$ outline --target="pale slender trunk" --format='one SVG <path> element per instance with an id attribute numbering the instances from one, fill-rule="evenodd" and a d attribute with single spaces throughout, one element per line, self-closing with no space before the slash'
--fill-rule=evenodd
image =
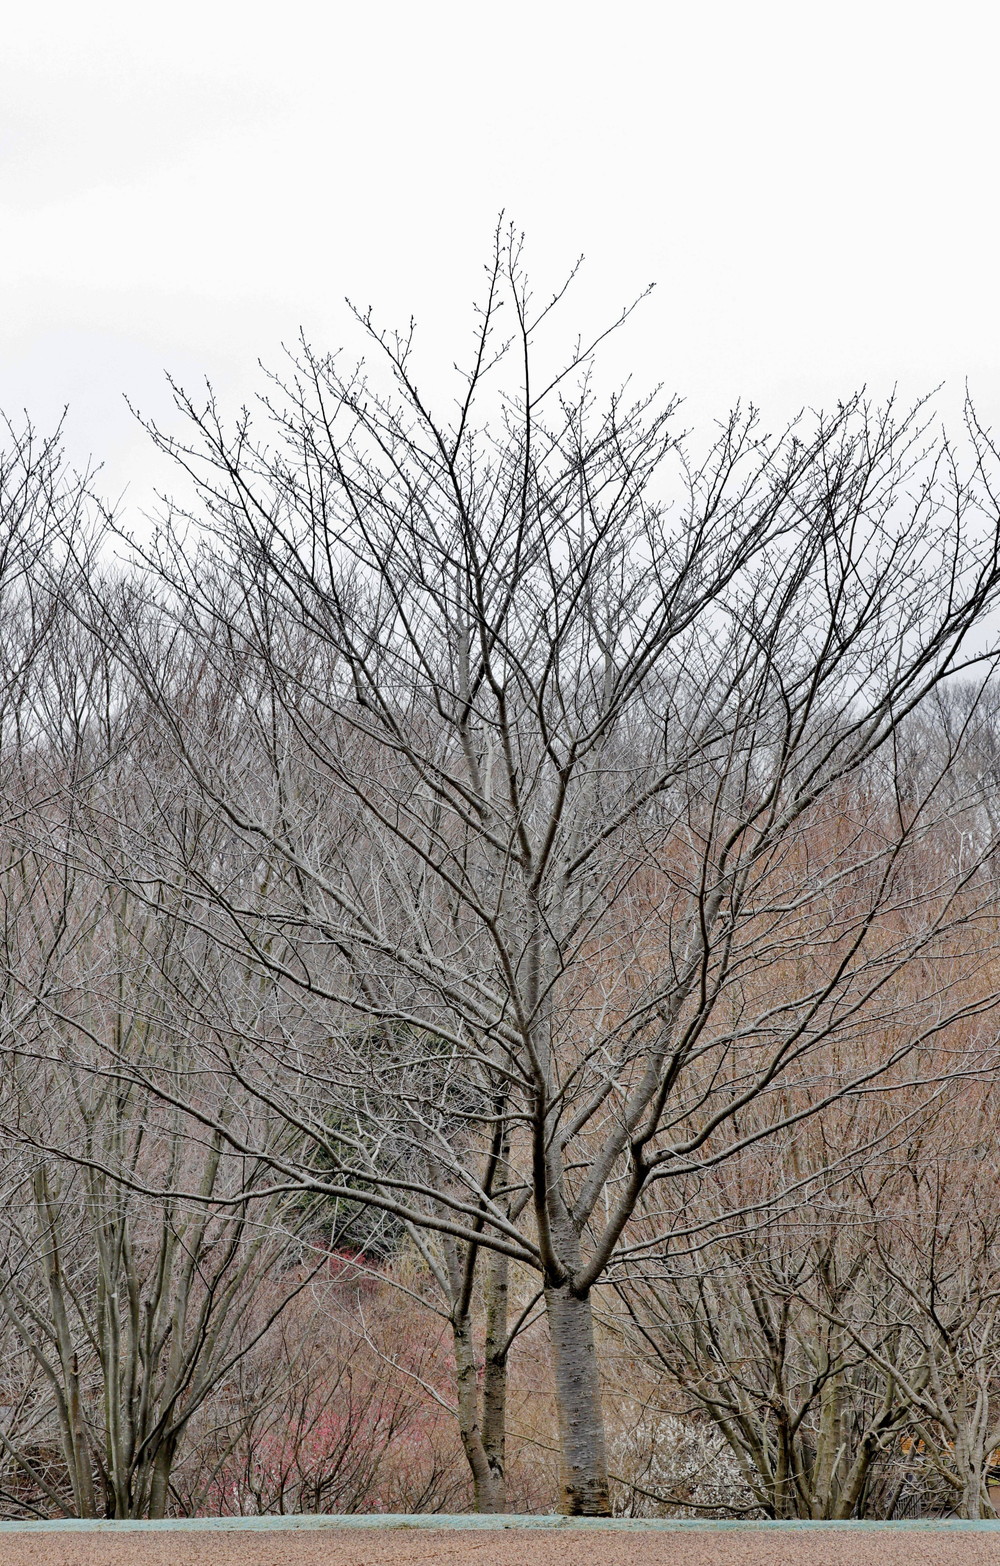
<path id="1" fill-rule="evenodd" d="M 507 1511 L 505 1454 L 507 1380 L 509 1261 L 505 1256 L 490 1252 L 486 1259 L 485 1296 L 486 1314 L 482 1400 L 482 1440 L 490 1475 L 490 1507 L 481 1509 L 502 1512 Z"/>
<path id="2" fill-rule="evenodd" d="M 479 1402 L 478 1368 L 469 1313 L 453 1316 L 452 1325 L 456 1370 L 458 1415 L 460 1435 L 473 1478 L 474 1508 L 475 1512 L 494 1512 L 503 1510 L 502 1474 L 498 1493 L 497 1477 L 490 1464 L 480 1417 Z"/>
<path id="3" fill-rule="evenodd" d="M 811 1482 L 812 1491 L 810 1513 L 815 1520 L 837 1517 L 837 1468 L 842 1460 L 841 1437 L 841 1406 L 842 1374 L 830 1369 L 834 1356 L 839 1357 L 840 1343 L 835 1341 L 825 1345 L 822 1360 L 823 1385 L 820 1394 L 820 1415 L 816 1454 Z"/>
<path id="4" fill-rule="evenodd" d="M 69 1358 L 65 1376 L 67 1417 L 64 1444 L 70 1454 L 73 1488 L 78 1514 L 82 1518 L 95 1518 L 99 1515 L 94 1484 L 92 1457 L 85 1423 L 80 1385 L 78 1358 L 75 1352 Z"/>
<path id="5" fill-rule="evenodd" d="M 545 1289 L 547 1316 L 552 1348 L 561 1453 L 561 1511 L 566 1515 L 610 1516 L 610 1506 L 604 1432 L 590 1293 L 576 1294 L 566 1283 Z"/>
<path id="6" fill-rule="evenodd" d="M 76 1512 L 82 1518 L 96 1518 L 98 1512 L 93 1470 L 93 1459 L 85 1419 L 78 1358 L 74 1345 L 67 1306 L 55 1209 L 48 1183 L 47 1172 L 43 1166 L 34 1174 L 33 1185 L 40 1234 L 47 1249 L 46 1267 L 49 1303 L 62 1373 L 64 1391 L 60 1399 L 60 1419 L 62 1442 L 72 1482 Z"/>
<path id="7" fill-rule="evenodd" d="M 507 1415 L 507 1284 L 510 1265 L 507 1257 L 480 1250 L 460 1260 L 458 1249 L 446 1241 L 444 1247 L 451 1290 L 451 1329 L 455 1360 L 455 1387 L 460 1435 L 473 1480 L 473 1511 L 507 1511 L 507 1482 L 504 1468 L 505 1422 Z M 477 1355 L 473 1326 L 473 1268 L 481 1268 L 484 1275 L 485 1336 L 482 1362 Z"/>
<path id="8" fill-rule="evenodd" d="M 505 1427 L 507 1372 L 507 1308 L 509 1263 L 505 1257 L 489 1254 L 481 1260 L 485 1271 L 484 1287 L 486 1319 L 482 1377 L 475 1348 L 471 1309 L 454 1304 L 451 1319 L 456 1369 L 457 1400 L 460 1435 L 473 1478 L 474 1510 L 480 1513 L 498 1513 L 506 1511 L 505 1454 Z"/>

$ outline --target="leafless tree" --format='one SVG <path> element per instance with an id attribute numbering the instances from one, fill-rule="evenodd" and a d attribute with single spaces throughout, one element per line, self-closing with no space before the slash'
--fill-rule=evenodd
<path id="1" fill-rule="evenodd" d="M 997 1160 L 996 1108 L 988 1085 L 976 1098 L 967 1094 L 955 1104 L 949 1134 L 913 1141 L 891 1176 L 874 1168 L 860 1181 L 871 1242 L 866 1264 L 895 1303 L 896 1335 L 904 1356 L 891 1373 L 909 1406 L 910 1453 L 915 1471 L 942 1491 L 950 1508 L 963 1518 L 996 1517 L 996 1494 L 989 1491 L 1000 1470 L 1000 1268 L 998 1262 L 1000 1171 Z M 857 1319 L 847 1328 L 853 1346 L 876 1373 L 886 1373 L 887 1355 L 868 1322 Z M 844 1332 L 842 1313 L 834 1308 L 828 1317 L 835 1331 Z"/>
<path id="2" fill-rule="evenodd" d="M 693 1183 L 688 1195 L 688 1233 L 656 1253 L 653 1248 L 617 1283 L 623 1334 L 635 1355 L 659 1366 L 667 1385 L 676 1387 L 687 1410 L 712 1421 L 738 1464 L 741 1480 L 738 1511 L 749 1503 L 773 1518 L 846 1519 L 892 1502 L 887 1498 L 914 1415 L 904 1384 L 912 1353 L 896 1290 L 873 1265 L 871 1213 L 858 1199 L 851 1171 L 812 1183 L 801 1178 L 811 1162 L 822 1171 L 830 1150 L 800 1132 L 792 1148 L 771 1142 L 767 1153 L 740 1172 L 743 1214 L 726 1222 L 737 1192 L 729 1172 Z M 871 1162 L 890 1169 L 898 1149 L 894 1139 L 888 1151 L 876 1145 Z M 776 1209 L 766 1198 L 798 1183 L 798 1199 Z M 852 1329 L 861 1324 L 877 1352 L 861 1350 Z M 841 1145 L 856 1147 L 856 1129 Z"/>
<path id="3" fill-rule="evenodd" d="M 989 1484 L 997 1466 L 1000 1336 L 997 1317 L 995 1108 L 991 1102 L 992 1071 L 981 1080 L 953 1081 L 924 1096 L 910 1089 L 911 1112 L 899 1126 L 878 1105 L 860 1106 L 868 1129 L 869 1156 L 831 1173 L 830 1142 L 855 1149 L 864 1137 L 829 1115 L 820 1135 L 799 1136 L 793 1146 L 773 1145 L 754 1171 L 743 1215 L 735 1225 L 718 1223 L 734 1192 L 703 1180 L 689 1201 L 689 1238 L 646 1258 L 618 1288 L 632 1350 L 659 1364 L 669 1383 L 683 1389 L 691 1407 L 710 1417 L 739 1461 L 747 1487 L 768 1515 L 779 1517 L 883 1516 L 901 1502 L 970 1518 L 995 1515 Z M 767 1190 L 789 1182 L 789 1161 L 799 1177 L 799 1199 L 779 1211 L 767 1205 Z M 810 1165 L 826 1175 L 813 1183 L 801 1178 Z M 888 1135 L 872 1138 L 873 1119 Z"/>
<path id="4" fill-rule="evenodd" d="M 170 956 L 149 940 L 165 926 L 129 927 L 124 900 L 115 888 L 110 912 L 91 882 L 45 865 L 21 879 L 34 893 L 17 905 L 18 946 L 3 953 L 5 967 L 32 1001 L 13 1013 L 3 1083 L 3 1148 L 8 1166 L 8 1195 L 0 1222 L 0 1313 L 14 1347 L 19 1385 L 32 1386 L 30 1423 L 0 1434 L 0 1443 L 17 1480 L 10 1498 L 17 1509 L 56 1509 L 73 1516 L 163 1517 L 169 1504 L 171 1473 L 192 1419 L 214 1398 L 305 1282 L 287 1271 L 289 1256 L 298 1261 L 297 1233 L 309 1212 L 284 1197 L 254 1198 L 265 1168 L 234 1154 L 220 1131 L 198 1140 L 184 1117 L 138 1087 L 87 1068 L 104 1035 L 139 1059 L 167 1049 L 176 1066 L 181 1056 L 150 980 Z M 236 1117 L 240 1108 L 231 1096 L 226 1114 Z M 262 1315 L 257 1303 L 263 1291 L 270 1304 Z"/>
<path id="5" fill-rule="evenodd" d="M 961 724 L 918 778 L 900 764 L 897 737 L 947 679 L 989 672 L 981 631 L 1000 594 L 1000 527 L 989 439 L 968 409 L 963 453 L 928 433 L 923 416 L 853 400 L 770 438 L 752 412 L 735 412 L 697 463 L 675 435 L 676 404 L 598 395 L 593 347 L 580 346 L 561 369 L 545 368 L 546 330 L 560 296 L 535 306 L 515 242 L 498 237 L 471 359 L 452 413 L 435 418 L 415 376 L 411 333 L 386 337 L 363 320 L 392 384 L 304 347 L 266 405 L 271 435 L 177 393 L 187 435 L 155 434 L 198 497 L 172 514 L 145 559 L 147 603 L 113 594 L 89 620 L 143 700 L 166 770 L 146 757 L 147 791 L 160 802 L 154 826 L 130 819 L 129 881 L 137 897 L 161 888 L 216 953 L 209 982 L 189 986 L 185 1002 L 207 1066 L 311 1143 L 314 1153 L 283 1156 L 169 1071 L 106 1049 L 106 1069 L 142 1080 L 244 1156 L 269 1158 L 278 1188 L 303 1187 L 533 1269 L 543 1290 L 554 1360 L 566 1511 L 605 1514 L 608 1495 L 591 1294 L 632 1245 L 632 1216 L 655 1192 L 667 1229 L 678 1220 L 670 1192 L 850 1094 L 863 1092 L 996 998 L 966 982 L 995 942 L 985 836 L 951 829 L 961 804 L 946 787 L 968 730 Z M 209 852 L 181 821 L 190 802 L 228 833 L 224 854 Z M 238 969 L 259 974 L 267 1004 L 235 1003 L 225 977 Z M 932 978 L 916 1002 L 900 980 L 918 962 Z"/>
<path id="6" fill-rule="evenodd" d="M 93 570 L 86 486 L 62 473 L 55 444 L 35 448 L 30 438 L 17 447 L 7 470 L 19 479 L 0 492 L 6 550 L 0 587 L 2 670 L 0 745 L 6 806 L 0 824 L 0 1135 L 4 1201 L 0 1226 L 0 1318 L 6 1351 L 4 1416 L 0 1424 L 3 1505 L 14 1515 L 55 1510 L 78 1516 L 159 1516 L 168 1505 L 171 1471 L 190 1423 L 301 1284 L 271 1290 L 272 1318 L 247 1326 L 256 1292 L 283 1270 L 308 1207 L 276 1197 L 254 1198 L 263 1170 L 235 1154 L 221 1133 L 194 1140 L 187 1120 L 136 1085 L 100 1074 L 107 1043 L 138 1061 L 166 1051 L 177 1068 L 185 1052 L 163 1004 L 163 972 L 191 960 L 181 923 L 103 874 L 116 849 L 111 825 L 94 850 L 102 813 L 126 767 L 113 761 L 131 732 L 124 687 L 72 608 Z M 240 1114 L 231 1095 L 223 1113 Z"/>
<path id="7" fill-rule="evenodd" d="M 28 1188 L 8 1207 L 4 1221 L 0 1309 L 17 1339 L 19 1361 L 32 1360 L 44 1379 L 45 1392 L 32 1409 L 38 1426 L 30 1445 L 5 1439 L 4 1450 L 22 1482 L 21 1507 L 29 1502 L 74 1516 L 153 1517 L 165 1515 L 170 1496 L 170 1475 L 190 1421 L 217 1392 L 254 1339 L 243 1331 L 247 1309 L 262 1275 L 276 1270 L 274 1237 L 248 1220 L 252 1202 L 219 1218 L 207 1204 L 218 1191 L 220 1151 L 209 1149 L 198 1175 L 205 1200 L 195 1209 L 148 1201 L 137 1211 L 137 1199 L 104 1176 L 86 1175 L 64 1162 L 56 1170 L 39 1161 L 30 1172 Z M 37 1460 L 42 1425 L 51 1451 L 43 1472 Z M 114 1106 L 119 1115 L 133 1108 L 126 1101 Z M 107 1131 L 116 1123 L 111 1115 L 101 1118 Z"/>

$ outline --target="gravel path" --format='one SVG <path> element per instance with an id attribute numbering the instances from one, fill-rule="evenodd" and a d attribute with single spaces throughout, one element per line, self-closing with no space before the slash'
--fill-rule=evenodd
<path id="1" fill-rule="evenodd" d="M 0 1535 L 0 1566 L 1000 1566 L 1000 1533 L 872 1531 L 860 1530 L 691 1531 L 687 1533 L 586 1531 L 463 1531 L 422 1529 L 278 1531 L 267 1534 L 227 1533 L 48 1533 Z"/>

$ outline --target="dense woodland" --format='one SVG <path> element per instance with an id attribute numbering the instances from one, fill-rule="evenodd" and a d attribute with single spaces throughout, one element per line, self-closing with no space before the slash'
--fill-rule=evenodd
<path id="1" fill-rule="evenodd" d="M 360 367 L 302 344 L 250 413 L 176 390 L 176 421 L 148 429 L 169 477 L 154 520 L 129 534 L 52 438 L 9 423 L 0 464 L 0 1514 L 10 1517 L 463 1509 L 796 1518 L 993 1516 L 1000 1512 L 1000 1049 L 1000 698 L 995 671 L 1000 579 L 998 452 L 970 406 L 959 439 L 938 433 L 931 411 L 850 401 L 771 434 L 753 410 L 735 410 L 700 446 L 674 400 L 603 390 L 599 337 L 557 357 L 565 297 L 533 297 L 513 237 L 498 234 L 468 360 L 437 415 L 422 391 L 412 334 L 386 335 L 360 317 L 371 347 Z"/>

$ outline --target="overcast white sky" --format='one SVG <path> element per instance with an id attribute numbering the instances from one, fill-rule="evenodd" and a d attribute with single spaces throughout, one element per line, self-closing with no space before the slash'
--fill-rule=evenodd
<path id="1" fill-rule="evenodd" d="M 6 12 L 0 62 L 0 168 L 2 175 L 0 406 L 48 425 L 68 401 L 70 448 L 106 459 L 108 485 L 138 507 L 156 471 L 122 401 L 123 392 L 154 413 L 164 410 L 163 369 L 193 385 L 206 374 L 232 405 L 253 394 L 258 357 L 272 363 L 302 325 L 317 346 L 344 340 L 346 294 L 393 323 L 415 312 L 429 349 L 452 359 L 468 343 L 469 307 L 501 206 L 526 230 L 533 272 L 546 285 L 582 250 L 588 259 L 574 312 L 585 328 L 655 278 L 656 294 L 616 347 L 622 367 L 687 394 L 697 421 L 749 397 L 778 419 L 798 402 L 827 403 L 861 384 L 917 392 L 945 380 L 955 401 L 967 376 L 984 412 L 1000 424 L 1000 280 L 998 276 L 998 23 L 995 5 L 753 0 L 449 3 L 174 0 L 168 7 L 97 0 L 37 0 Z"/>

